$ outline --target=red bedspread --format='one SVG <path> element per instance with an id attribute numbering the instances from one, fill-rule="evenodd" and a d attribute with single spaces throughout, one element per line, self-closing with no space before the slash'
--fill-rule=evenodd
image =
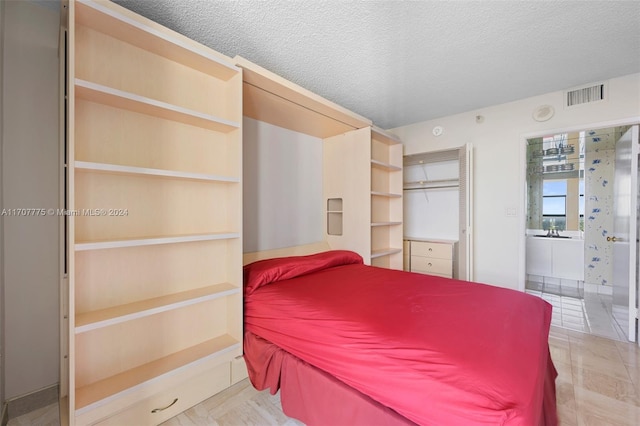
<path id="1" fill-rule="evenodd" d="M 541 299 L 519 292 L 480 284 L 365 266 L 345 252 L 330 252 L 316 256 L 258 262 L 245 269 L 245 330 L 276 344 L 286 351 L 322 370 L 416 423 L 426 425 L 555 425 L 555 371 L 550 360 L 547 341 L 552 307 Z M 547 404 L 543 409 L 545 387 Z M 343 259 L 336 263 L 334 255 Z"/>

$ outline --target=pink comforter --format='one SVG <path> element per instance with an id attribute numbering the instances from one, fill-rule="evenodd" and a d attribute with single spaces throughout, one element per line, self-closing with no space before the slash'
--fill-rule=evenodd
<path id="1" fill-rule="evenodd" d="M 348 252 L 329 252 L 319 255 L 257 262 L 245 268 L 245 329 L 333 376 L 412 421 L 424 425 L 556 425 L 554 374 L 547 341 L 552 307 L 541 299 L 520 292 L 484 285 L 362 265 L 355 254 Z"/>

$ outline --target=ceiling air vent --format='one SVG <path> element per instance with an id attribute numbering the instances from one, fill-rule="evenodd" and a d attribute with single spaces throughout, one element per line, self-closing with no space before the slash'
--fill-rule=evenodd
<path id="1" fill-rule="evenodd" d="M 605 95 L 606 85 L 603 83 L 596 85 L 580 88 L 566 92 L 566 106 L 570 107 L 582 104 L 590 103 L 605 100 Z"/>

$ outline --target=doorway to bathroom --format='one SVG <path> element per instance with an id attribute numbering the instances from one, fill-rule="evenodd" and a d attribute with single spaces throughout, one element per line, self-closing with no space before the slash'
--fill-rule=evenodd
<path id="1" fill-rule="evenodd" d="M 543 298 L 553 305 L 553 325 L 620 340 L 637 341 L 638 237 L 638 133 L 638 125 L 623 125 L 603 128 L 588 128 L 528 138 L 526 142 L 526 189 L 525 291 Z"/>

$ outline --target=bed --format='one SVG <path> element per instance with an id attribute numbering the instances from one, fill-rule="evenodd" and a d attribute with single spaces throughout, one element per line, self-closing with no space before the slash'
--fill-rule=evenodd
<path id="1" fill-rule="evenodd" d="M 541 299 L 516 291 L 486 285 L 363 265 L 361 256 L 352 252 L 337 250 L 301 256 L 278 257 L 245 264 L 245 359 L 252 384 L 258 389 L 280 390 L 283 412 L 310 425 L 389 425 L 402 424 L 447 425 L 556 425 L 555 384 L 556 371 L 551 360 L 547 341 L 552 307 Z"/>

